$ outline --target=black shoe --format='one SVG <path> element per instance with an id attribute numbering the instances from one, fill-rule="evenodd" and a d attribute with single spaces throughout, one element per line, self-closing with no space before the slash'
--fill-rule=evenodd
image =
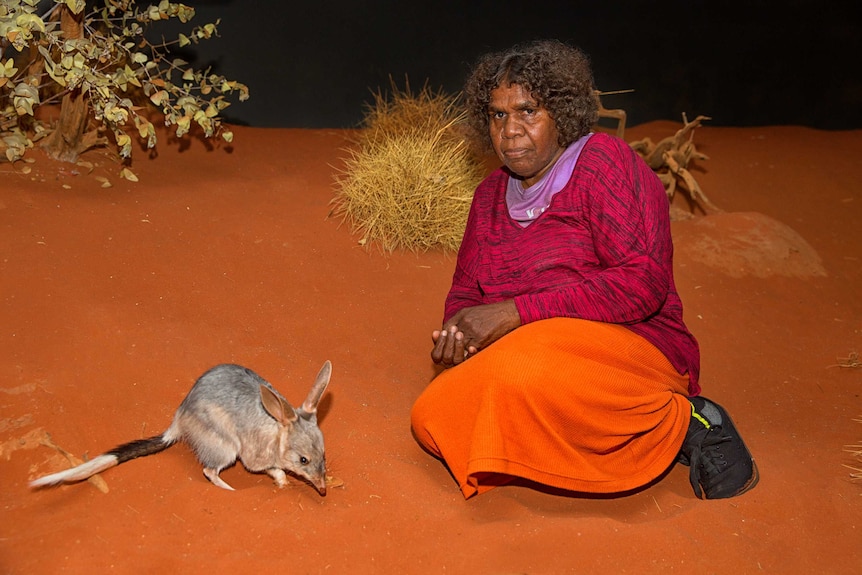
<path id="1" fill-rule="evenodd" d="M 701 397 L 688 398 L 692 405 L 692 413 L 688 431 L 677 462 L 690 466 L 690 482 L 698 498 L 713 499 L 727 498 L 740 495 L 754 487 L 760 478 L 754 461 L 726 411 L 722 407 L 711 401 Z"/>

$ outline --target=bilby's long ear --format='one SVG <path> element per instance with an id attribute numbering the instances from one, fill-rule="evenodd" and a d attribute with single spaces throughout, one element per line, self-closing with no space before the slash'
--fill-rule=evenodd
<path id="1" fill-rule="evenodd" d="M 265 410 L 282 425 L 286 426 L 296 421 L 297 415 L 293 408 L 281 398 L 271 389 L 264 385 L 260 385 L 260 392 L 261 400 Z"/>
<path id="2" fill-rule="evenodd" d="M 300 408 L 300 414 L 309 417 L 316 414 L 318 405 L 329 383 L 332 369 L 331 363 L 328 359 L 322 366 L 310 391 L 305 400 Z"/>

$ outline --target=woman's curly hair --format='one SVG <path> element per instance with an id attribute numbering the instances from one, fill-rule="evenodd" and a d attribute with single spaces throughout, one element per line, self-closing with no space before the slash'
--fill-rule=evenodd
<path id="1" fill-rule="evenodd" d="M 548 111 L 555 123 L 559 136 L 559 143 L 563 148 L 591 131 L 598 119 L 598 100 L 595 91 L 589 59 L 581 50 L 556 40 L 540 40 L 524 44 L 520 44 L 504 51 L 489 53 L 480 57 L 466 81 L 464 92 L 467 121 L 475 139 L 486 151 L 491 149 L 489 130 L 489 115 L 490 93 L 502 85 L 519 84 Z"/>

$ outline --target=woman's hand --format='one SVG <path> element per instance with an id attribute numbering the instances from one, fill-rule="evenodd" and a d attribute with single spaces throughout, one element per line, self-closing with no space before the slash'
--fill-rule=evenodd
<path id="1" fill-rule="evenodd" d="M 436 330 L 432 332 L 432 339 L 435 344 L 431 354 L 432 360 L 436 363 L 448 367 L 452 367 L 464 361 L 468 356 L 470 352 L 470 348 L 465 348 L 463 340 L 464 334 L 458 330 L 457 325 L 451 325 L 440 330 Z M 472 348 L 472 353 L 476 353 L 476 349 Z"/>
<path id="2" fill-rule="evenodd" d="M 521 320 L 513 300 L 471 307 L 460 310 L 440 330 L 436 330 L 431 334 L 435 345 L 431 354 L 433 362 L 449 367 L 459 364 L 472 355 L 521 325 Z"/>

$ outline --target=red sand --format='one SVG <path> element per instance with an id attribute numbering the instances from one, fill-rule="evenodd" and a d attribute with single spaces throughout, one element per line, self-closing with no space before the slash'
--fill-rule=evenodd
<path id="1" fill-rule="evenodd" d="M 593 498 L 512 485 L 465 502 L 443 466 L 422 451 L 410 436 L 408 414 L 414 399 L 436 372 L 429 359 L 431 330 L 438 326 L 455 258 L 439 253 L 385 255 L 359 247 L 347 226 L 329 217 L 334 167 L 344 155 L 346 131 L 237 128 L 233 151 L 162 140 L 154 160 L 138 149 L 133 167 L 141 182 L 122 181 L 105 152 L 89 152 L 95 171 L 50 162 L 37 152 L 27 175 L 22 164 L 0 164 L 0 278 L 2 282 L 0 358 L 0 573 L 198 572 L 559 574 L 564 573 L 859 573 L 862 568 L 862 483 L 850 480 L 848 445 L 862 441 L 862 369 L 836 366 L 862 347 L 862 195 L 862 131 L 828 132 L 795 127 L 705 128 L 695 133 L 698 150 L 710 156 L 693 171 L 707 196 L 727 213 L 675 223 L 677 281 L 690 327 L 702 345 L 704 393 L 728 407 L 756 457 L 763 479 L 753 491 L 737 499 L 705 502 L 694 499 L 685 468 L 678 466 L 653 487 L 622 498 Z M 269 478 L 235 467 L 222 474 L 237 492 L 212 487 L 185 445 L 103 473 L 108 493 L 87 483 L 31 493 L 27 480 L 69 466 L 62 454 L 40 443 L 47 436 L 76 457 L 93 456 L 119 443 L 161 432 L 196 377 L 215 363 L 238 362 L 257 370 L 294 402 L 300 402 L 323 360 L 331 359 L 335 370 L 321 417 L 332 475 L 344 482 L 323 498 L 305 483 L 278 490 Z M 671 135 L 680 124 L 658 121 L 628 130 L 626 140 Z M 102 189 L 95 175 L 110 177 L 114 187 Z"/>

